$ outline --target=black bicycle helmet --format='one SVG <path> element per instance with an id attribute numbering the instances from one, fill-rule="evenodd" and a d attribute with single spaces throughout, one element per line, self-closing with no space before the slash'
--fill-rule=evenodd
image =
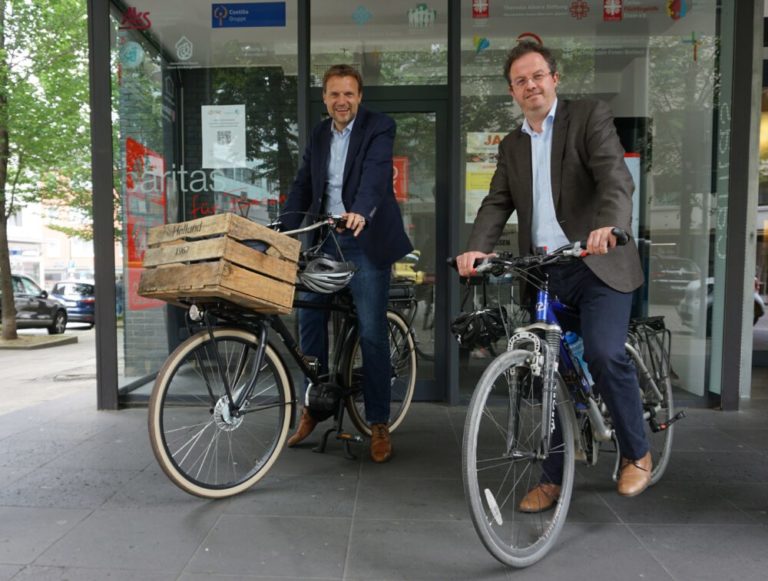
<path id="1" fill-rule="evenodd" d="M 356 271 L 355 265 L 351 262 L 342 262 L 326 254 L 313 254 L 305 256 L 303 268 L 298 272 L 298 279 L 301 284 L 311 291 L 323 294 L 328 294 L 336 292 L 347 286 Z"/>
<path id="2" fill-rule="evenodd" d="M 451 331 L 461 345 L 469 348 L 488 347 L 496 341 L 506 336 L 506 329 L 508 322 L 506 310 L 502 306 L 493 308 L 487 308 L 468 313 L 463 313 L 456 318 L 451 325 Z"/>

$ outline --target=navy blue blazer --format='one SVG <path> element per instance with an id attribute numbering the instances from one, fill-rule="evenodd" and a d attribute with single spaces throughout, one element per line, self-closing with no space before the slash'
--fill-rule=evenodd
<path id="1" fill-rule="evenodd" d="M 354 121 L 345 165 L 342 189 L 342 200 L 348 212 L 356 213 L 365 217 L 367 225 L 358 238 L 361 246 L 367 257 L 377 266 L 388 267 L 413 249 L 404 229 L 401 212 L 394 195 L 393 184 L 393 148 L 395 133 L 395 122 L 389 116 L 360 107 Z M 332 119 L 328 118 L 314 127 L 304 154 L 302 164 L 293 183 L 282 211 L 281 219 L 284 229 L 299 228 L 305 217 L 304 212 L 308 212 L 311 217 L 322 214 L 330 151 Z"/>

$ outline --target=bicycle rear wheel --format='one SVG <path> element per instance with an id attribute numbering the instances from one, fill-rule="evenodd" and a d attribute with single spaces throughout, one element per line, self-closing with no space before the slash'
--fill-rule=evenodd
<path id="1" fill-rule="evenodd" d="M 655 484 L 663 475 L 668 465 L 672 448 L 675 425 L 671 424 L 664 430 L 654 431 L 653 425 L 663 425 L 674 416 L 674 405 L 668 351 L 665 346 L 663 335 L 636 335 L 630 337 L 630 344 L 634 349 L 634 353 L 629 349 L 630 356 L 635 363 L 638 374 L 645 425 L 645 431 L 650 447 L 653 464 L 650 485 Z M 636 359 L 639 355 L 641 362 Z"/>
<path id="2" fill-rule="evenodd" d="M 557 378 L 556 407 L 563 437 L 563 445 L 550 448 L 549 454 L 557 456 L 564 463 L 560 497 L 552 510 L 538 513 L 523 513 L 517 508 L 524 496 L 541 481 L 546 481 L 545 466 L 539 456 L 543 422 L 549 423 L 551 419 L 545 418 L 541 398 L 540 379 L 533 377 L 528 361 L 529 351 L 516 350 L 501 354 L 488 367 L 478 383 L 470 403 L 465 424 L 462 455 L 464 486 L 473 524 L 485 547 L 500 562 L 513 567 L 526 567 L 541 559 L 552 548 L 566 520 L 574 480 L 574 447 L 571 415 L 564 407 L 570 405 L 570 400 L 558 374 Z"/>
<path id="3" fill-rule="evenodd" d="M 390 420 L 389 425 L 390 432 L 396 430 L 404 420 L 411 403 L 415 387 L 417 367 L 416 351 L 413 337 L 405 320 L 399 313 L 389 310 L 387 314 L 389 333 L 391 372 Z M 354 425 L 360 433 L 371 436 L 371 429 L 365 418 L 365 408 L 362 387 L 362 368 L 363 364 L 359 337 L 357 335 L 346 350 L 343 367 L 343 376 L 352 390 L 346 401 L 347 410 Z"/>
<path id="4" fill-rule="evenodd" d="M 284 364 L 275 350 L 267 344 L 262 365 L 256 370 L 257 337 L 252 333 L 232 328 L 214 329 L 214 342 L 206 331 L 195 334 L 180 345 L 168 358 L 158 374 L 149 402 L 149 434 L 154 454 L 165 474 L 179 487 L 191 494 L 207 498 L 222 498 L 238 494 L 254 484 L 267 473 L 282 449 L 293 412 L 293 403 L 290 379 Z M 232 416 L 224 386 L 225 377 L 234 397 L 253 384 L 251 395 L 242 407 L 240 415 Z"/>

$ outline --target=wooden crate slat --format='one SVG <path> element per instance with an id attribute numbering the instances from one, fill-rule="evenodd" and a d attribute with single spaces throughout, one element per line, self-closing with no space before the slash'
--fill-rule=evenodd
<path id="1" fill-rule="evenodd" d="M 210 260 L 224 259 L 245 268 L 291 284 L 295 282 L 297 267 L 296 263 L 283 260 L 254 250 L 228 237 L 220 237 L 189 242 L 177 241 L 145 250 L 144 268 L 179 263 L 196 262 Z"/>
<path id="2" fill-rule="evenodd" d="M 205 298 L 216 298 L 228 300 L 259 312 L 290 313 L 293 304 L 294 285 L 278 281 L 240 267 L 223 260 L 213 262 L 204 262 L 192 264 L 173 264 L 151 269 L 145 269 L 142 273 L 138 291 L 141 296 L 166 300 L 180 304 L 180 299 L 187 297 L 200 298 L 203 303 Z M 251 292 L 258 293 L 255 297 Z"/>
<path id="3" fill-rule="evenodd" d="M 153 227 L 148 232 L 147 243 L 150 248 L 179 240 L 191 240 L 222 235 L 226 235 L 239 240 L 257 240 L 268 244 L 267 254 L 280 257 L 294 262 L 298 260 L 301 243 L 297 240 L 231 213 L 223 213 L 190 221 Z"/>

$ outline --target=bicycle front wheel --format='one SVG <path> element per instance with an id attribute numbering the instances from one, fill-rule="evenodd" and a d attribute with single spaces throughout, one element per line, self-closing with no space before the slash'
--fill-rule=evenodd
<path id="1" fill-rule="evenodd" d="M 488 367 L 478 383 L 470 403 L 465 424 L 462 455 L 464 487 L 473 524 L 485 547 L 500 562 L 513 567 L 526 567 L 541 559 L 553 546 L 565 522 L 572 492 L 574 473 L 574 447 L 571 415 L 565 407 L 570 405 L 570 400 L 558 374 L 555 404 L 563 438 L 563 445 L 552 445 L 548 453 L 550 459 L 545 462 L 541 456 L 542 427 L 549 426 L 553 418 L 545 417 L 542 401 L 541 379 L 534 377 L 528 361 L 529 351 L 516 350 L 501 354 Z M 554 463 L 561 463 L 563 471 L 559 500 L 551 510 L 537 513 L 524 513 L 517 508 L 525 495 L 540 482 L 558 480 L 552 473 Z"/>
<path id="2" fill-rule="evenodd" d="M 415 387 L 417 368 L 416 350 L 413 337 L 405 320 L 398 312 L 387 311 L 391 376 L 390 415 L 389 429 L 391 433 L 401 425 L 411 404 Z M 368 436 L 372 434 L 371 429 L 365 418 L 365 407 L 362 388 L 363 373 L 362 375 L 363 364 L 359 336 L 356 336 L 346 351 L 343 376 L 352 390 L 346 400 L 346 405 L 350 418 L 359 432 Z"/>
<path id="3" fill-rule="evenodd" d="M 213 330 L 213 342 L 207 331 L 197 333 L 182 343 L 168 358 L 158 374 L 149 402 L 149 434 L 154 454 L 165 474 L 179 487 L 191 494 L 207 498 L 223 498 L 237 494 L 249 488 L 266 474 L 278 456 L 284 444 L 294 406 L 290 380 L 284 364 L 275 350 L 268 344 L 260 367 L 256 370 L 258 341 L 254 334 L 239 329 L 224 328 Z M 245 389 L 251 393 L 237 413 L 232 414 L 225 388 L 226 380 L 235 399 Z"/>

